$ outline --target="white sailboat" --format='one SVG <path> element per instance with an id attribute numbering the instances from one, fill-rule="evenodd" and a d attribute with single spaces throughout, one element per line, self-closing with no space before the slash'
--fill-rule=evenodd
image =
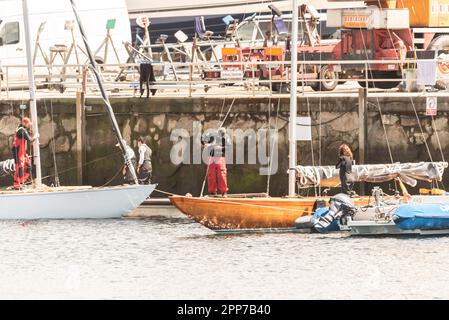
<path id="1" fill-rule="evenodd" d="M 33 142 L 34 158 L 36 169 L 35 189 L 0 193 L 0 219 L 17 219 L 21 220 L 34 219 L 94 219 L 119 218 L 123 215 L 131 212 L 147 199 L 154 190 L 157 185 L 139 185 L 134 168 L 126 155 L 124 141 L 122 137 L 114 114 L 108 98 L 104 89 L 100 75 L 85 35 L 84 30 L 73 0 L 71 0 L 72 7 L 91 62 L 91 69 L 97 80 L 104 101 L 110 116 L 114 131 L 123 152 L 124 159 L 134 177 L 135 185 L 103 188 L 81 187 L 50 188 L 42 185 L 42 181 L 39 142 L 38 138 Z M 26 42 L 26 47 L 30 93 L 30 112 L 33 124 L 33 132 L 36 132 L 38 137 L 38 127 L 35 88 L 32 59 L 27 0 L 22 0 Z"/>

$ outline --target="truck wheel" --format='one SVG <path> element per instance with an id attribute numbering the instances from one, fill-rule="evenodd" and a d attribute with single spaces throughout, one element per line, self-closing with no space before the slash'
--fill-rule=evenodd
<path id="1" fill-rule="evenodd" d="M 339 78 L 337 73 L 333 71 L 329 70 L 328 66 L 323 66 L 320 70 L 319 75 L 319 79 L 325 81 L 315 82 L 310 82 L 309 84 L 314 91 L 333 91 L 337 86 L 339 82 L 338 80 Z"/>
<path id="2" fill-rule="evenodd" d="M 449 48 L 449 35 L 441 35 L 432 40 L 427 49 L 428 50 L 448 50 Z"/>
<path id="3" fill-rule="evenodd" d="M 280 83 L 272 83 L 272 92 L 283 93 L 288 93 L 289 91 L 289 87 L 287 83 L 282 82 Z"/>
<path id="4" fill-rule="evenodd" d="M 397 75 L 396 71 L 373 71 L 371 76 L 375 79 L 399 79 L 398 81 L 394 81 L 376 82 L 373 83 L 374 87 L 380 89 L 392 89 L 397 87 L 401 82 L 401 76 Z"/>
<path id="5" fill-rule="evenodd" d="M 438 64 L 437 72 L 437 76 L 440 80 L 437 81 L 435 87 L 440 90 L 446 90 L 449 84 L 449 64 L 445 63 Z M 449 50 L 449 35 L 441 35 L 432 40 L 432 41 L 429 45 L 428 50 L 433 50 L 437 51 L 442 50 Z"/>
<path id="6" fill-rule="evenodd" d="M 358 81 L 359 85 L 363 88 L 367 88 L 366 83 L 366 81 Z M 369 79 L 368 80 L 368 88 L 374 88 L 373 82 Z"/>

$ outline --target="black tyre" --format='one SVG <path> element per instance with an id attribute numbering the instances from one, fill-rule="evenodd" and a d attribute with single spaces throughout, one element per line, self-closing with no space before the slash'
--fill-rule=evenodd
<path id="1" fill-rule="evenodd" d="M 309 84 L 314 91 L 332 91 L 336 88 L 339 83 L 339 78 L 337 73 L 333 71 L 329 70 L 328 66 L 322 66 L 319 73 L 319 79 L 322 81 L 316 81 Z"/>
<path id="2" fill-rule="evenodd" d="M 289 85 L 285 83 L 272 83 L 272 92 L 284 93 L 288 93 L 289 91 Z"/>
<path id="3" fill-rule="evenodd" d="M 371 79 L 368 80 L 368 85 L 367 87 L 367 82 L 365 81 L 358 81 L 359 85 L 363 88 L 374 88 L 374 87 L 373 83 Z"/>
<path id="4" fill-rule="evenodd" d="M 398 81 L 377 81 L 373 83 L 374 87 L 380 89 L 392 89 L 397 87 L 401 82 L 401 76 L 398 75 L 396 71 L 373 71 L 371 76 L 375 79 L 398 79 Z"/>
<path id="5" fill-rule="evenodd" d="M 434 38 L 427 49 L 428 50 L 433 50 L 437 51 L 444 50 L 449 50 L 449 35 L 441 35 Z M 437 69 L 438 77 L 440 79 L 449 77 L 449 68 L 448 64 L 440 64 Z M 447 89 L 449 85 L 449 81 L 447 80 L 438 80 L 435 86 L 436 89 L 443 90 Z"/>

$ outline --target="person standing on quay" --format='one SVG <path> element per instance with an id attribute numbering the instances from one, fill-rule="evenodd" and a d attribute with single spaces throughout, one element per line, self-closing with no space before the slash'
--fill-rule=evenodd
<path id="1" fill-rule="evenodd" d="M 139 159 L 137 171 L 139 182 L 140 184 L 147 185 L 151 183 L 152 173 L 152 165 L 151 161 L 152 151 L 147 145 L 143 137 L 139 137 L 138 142 L 138 147 Z"/>

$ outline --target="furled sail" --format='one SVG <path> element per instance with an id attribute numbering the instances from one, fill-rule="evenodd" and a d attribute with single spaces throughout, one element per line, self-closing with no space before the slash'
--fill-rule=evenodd
<path id="1" fill-rule="evenodd" d="M 426 181 L 441 181 L 444 171 L 448 166 L 448 162 L 422 162 L 418 163 L 402 163 L 386 164 L 364 165 L 356 165 L 352 166 L 352 172 L 349 177 L 350 182 L 361 182 L 378 183 L 390 181 L 397 178 L 403 182 L 413 187 L 417 185 L 417 180 Z M 329 187 L 337 187 L 340 185 L 339 170 L 332 166 L 296 166 L 296 173 L 298 184 L 300 188 L 307 188 L 316 186 Z"/>
<path id="2" fill-rule="evenodd" d="M 0 176 L 11 174 L 15 172 L 15 164 L 14 159 L 8 159 L 10 160 L 0 161 Z"/>

